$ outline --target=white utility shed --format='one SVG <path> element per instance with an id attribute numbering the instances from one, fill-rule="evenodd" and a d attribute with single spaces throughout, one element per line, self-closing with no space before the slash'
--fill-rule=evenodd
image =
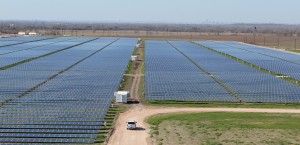
<path id="1" fill-rule="evenodd" d="M 18 35 L 26 35 L 26 33 L 24 32 L 18 32 Z"/>
<path id="2" fill-rule="evenodd" d="M 138 56 L 134 55 L 132 56 L 131 57 L 131 61 L 137 61 L 138 60 Z"/>
<path id="3" fill-rule="evenodd" d="M 35 32 L 30 32 L 29 35 L 34 36 L 38 34 Z"/>
<path id="4" fill-rule="evenodd" d="M 127 91 L 117 91 L 119 92 L 115 92 L 116 102 L 119 103 L 127 103 L 129 95 L 129 92 Z"/>

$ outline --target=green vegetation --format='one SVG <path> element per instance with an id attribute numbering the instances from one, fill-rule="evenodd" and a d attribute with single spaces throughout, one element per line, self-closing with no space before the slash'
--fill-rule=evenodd
<path id="1" fill-rule="evenodd" d="M 121 82 L 118 90 L 121 91 L 129 91 L 133 82 L 133 77 L 131 76 L 125 76 L 128 75 L 133 75 L 135 73 L 136 67 L 136 62 L 132 61 L 130 61 L 128 65 L 126 70 L 125 71 L 125 75 L 124 75 L 122 80 Z M 138 48 L 135 48 L 133 54 L 131 55 L 138 55 Z"/>
<path id="2" fill-rule="evenodd" d="M 145 77 L 143 76 L 142 78 L 141 76 L 140 83 L 138 91 L 140 98 L 141 102 L 144 104 L 150 104 L 146 102 L 148 102 L 145 98 L 145 90 L 146 92 L 145 87 Z"/>
<path id="3" fill-rule="evenodd" d="M 145 48 L 146 50 L 145 45 L 145 40 L 142 39 L 140 44 L 141 44 L 142 51 L 141 58 L 143 60 L 144 64 L 142 67 L 141 73 L 145 75 L 145 69 L 146 71 L 145 64 L 146 62 L 145 55 L 146 57 L 145 52 Z"/>
<path id="4" fill-rule="evenodd" d="M 140 54 L 140 58 L 141 58 L 144 64 L 142 66 L 141 70 L 141 74 L 143 75 L 140 80 L 140 83 L 138 91 L 140 98 L 141 102 L 143 103 L 147 103 L 147 99 L 146 101 L 145 96 L 146 91 L 145 86 L 146 85 L 145 82 L 145 71 L 146 67 L 144 66 L 146 66 L 145 62 L 146 64 L 145 60 L 146 62 L 145 57 L 145 41 L 143 38 L 140 42 L 140 49 L 142 49 L 142 53 Z"/>
<path id="5" fill-rule="evenodd" d="M 135 63 L 132 61 L 130 61 L 125 72 L 125 74 L 133 74 L 135 69 Z"/>
<path id="6" fill-rule="evenodd" d="M 147 120 L 151 127 L 150 135 L 156 140 L 157 144 L 187 144 L 191 145 L 196 144 L 262 144 L 296 144 L 300 142 L 300 114 L 279 114 L 257 113 L 232 113 L 218 112 L 216 113 L 188 113 L 162 115 L 151 117 Z"/>
<path id="7" fill-rule="evenodd" d="M 200 107 L 225 108 L 285 108 L 296 109 L 300 109 L 300 104 L 284 104 L 266 103 L 239 103 L 221 102 L 199 102 L 181 101 L 148 101 L 144 103 L 147 105 L 157 106 L 176 107 Z"/>
<path id="8" fill-rule="evenodd" d="M 138 48 L 135 48 L 133 54 L 131 55 L 139 55 L 138 50 Z"/>
<path id="9" fill-rule="evenodd" d="M 300 50 L 290 50 L 288 51 L 300 53 Z"/>
<path id="10" fill-rule="evenodd" d="M 131 86 L 133 82 L 133 77 L 129 76 L 126 76 L 124 75 L 118 90 L 121 91 L 129 91 L 131 88 Z"/>

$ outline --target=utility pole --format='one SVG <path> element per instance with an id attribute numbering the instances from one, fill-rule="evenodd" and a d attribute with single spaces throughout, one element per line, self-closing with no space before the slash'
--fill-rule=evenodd
<path id="1" fill-rule="evenodd" d="M 254 30 L 254 46 L 256 43 L 256 29 L 257 29 L 255 25 Z"/>
<path id="2" fill-rule="evenodd" d="M 295 50 L 297 50 L 297 38 L 295 38 Z"/>

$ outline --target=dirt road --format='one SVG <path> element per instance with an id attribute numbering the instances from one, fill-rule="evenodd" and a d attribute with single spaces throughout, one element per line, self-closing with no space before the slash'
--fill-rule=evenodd
<path id="1" fill-rule="evenodd" d="M 120 114 L 120 117 L 118 118 L 114 134 L 111 137 L 108 143 L 108 145 L 150 145 L 152 144 L 151 140 L 149 136 L 149 131 L 148 125 L 144 121 L 150 116 L 167 113 L 186 112 L 254 112 L 277 113 L 300 113 L 300 109 L 265 109 L 243 108 L 165 108 L 151 107 L 140 105 L 137 106 L 137 107 L 130 110 L 124 113 Z M 128 119 L 132 119 L 137 121 L 139 123 L 136 125 L 140 128 L 137 130 L 127 130 L 126 127 L 126 122 Z"/>
<path id="2" fill-rule="evenodd" d="M 133 96 L 133 99 L 139 100 L 139 95 L 138 91 L 140 83 L 140 79 L 143 75 L 144 74 L 140 74 L 142 66 L 143 66 L 143 62 L 139 62 L 139 65 L 136 71 L 135 72 L 134 76 L 133 74 L 134 79 L 132 84 L 130 92 L 131 96 L 132 98 Z"/>
<path id="3" fill-rule="evenodd" d="M 127 76 L 131 76 L 134 77 L 130 92 L 131 95 L 130 95 L 132 99 L 139 100 L 140 96 L 139 97 L 139 92 L 140 80 L 143 75 L 142 72 L 142 68 L 144 64 L 143 60 L 141 60 L 135 63 L 138 63 L 138 65 L 135 71 L 134 70 L 134 74 L 127 75 Z M 143 54 L 142 48 L 140 48 L 139 47 L 138 52 L 139 55 L 138 55 L 140 59 L 142 58 Z"/>

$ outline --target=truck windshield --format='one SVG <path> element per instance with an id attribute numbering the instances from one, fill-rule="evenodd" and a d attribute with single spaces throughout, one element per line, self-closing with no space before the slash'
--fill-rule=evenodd
<path id="1" fill-rule="evenodd" d="M 135 122 L 128 122 L 128 124 L 135 124 Z"/>

